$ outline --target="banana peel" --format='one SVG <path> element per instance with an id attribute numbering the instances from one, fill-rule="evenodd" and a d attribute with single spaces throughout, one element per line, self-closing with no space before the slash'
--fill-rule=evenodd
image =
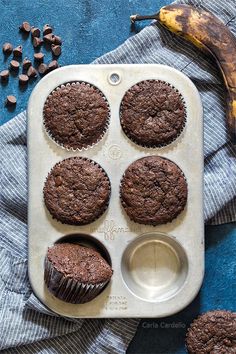
<path id="1" fill-rule="evenodd" d="M 159 13 L 148 16 L 132 15 L 130 18 L 132 22 L 148 19 L 156 19 L 166 28 L 177 35 L 182 37 L 194 44 L 197 47 L 212 55 L 215 59 L 219 68 L 222 73 L 226 88 L 227 94 L 227 102 L 226 113 L 229 132 L 233 143 L 236 145 L 236 39 L 229 29 L 221 20 L 211 13 L 194 7 L 190 5 L 179 4 L 173 4 L 161 8 Z"/>

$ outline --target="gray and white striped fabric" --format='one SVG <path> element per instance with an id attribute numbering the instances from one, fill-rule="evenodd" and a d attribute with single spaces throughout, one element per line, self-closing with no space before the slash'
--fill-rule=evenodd
<path id="1" fill-rule="evenodd" d="M 27 159 L 26 136 L 26 114 L 22 113 L 14 119 L 0 128 L 1 161 L 0 240 L 0 348 L 3 353 L 91 353 L 124 353 L 137 328 L 138 320 L 131 319 L 103 320 L 83 320 L 62 318 L 52 313 L 41 304 L 32 293 L 27 274 Z M 127 41 L 116 50 L 101 57 L 94 63 L 158 63 L 170 65 L 180 70 L 190 77 L 199 89 L 203 103 L 204 109 L 205 144 L 205 219 L 208 223 L 217 224 L 236 220 L 236 208 L 235 204 L 236 186 L 236 156 L 228 137 L 225 122 L 225 100 L 222 79 L 213 60 L 199 52 L 191 45 L 169 33 L 158 25 L 152 24 Z M 198 1 L 192 0 L 184 2 L 210 10 L 220 17 L 236 36 L 236 17 L 235 0 L 228 0 L 226 5 L 220 0 L 210 0 Z"/>

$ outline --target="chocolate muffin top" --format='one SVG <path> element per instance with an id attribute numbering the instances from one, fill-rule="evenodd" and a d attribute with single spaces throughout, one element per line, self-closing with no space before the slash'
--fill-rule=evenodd
<path id="1" fill-rule="evenodd" d="M 70 149 L 80 149 L 85 148 L 94 144 L 101 139 L 107 128 L 109 120 L 109 107 L 107 102 L 104 98 L 102 92 L 90 84 L 76 82 L 59 87 L 49 95 L 45 103 L 43 111 L 44 121 L 44 125 L 48 133 L 53 140 L 64 147 Z"/>
<path id="2" fill-rule="evenodd" d="M 58 271 L 68 278 L 72 278 L 79 282 L 85 283 L 96 284 L 106 282 L 111 278 L 113 272 L 110 266 L 102 256 L 98 252 L 91 248 L 85 247 L 78 244 L 70 243 L 60 243 L 55 245 L 48 249 L 47 258 Z"/>
<path id="3" fill-rule="evenodd" d="M 182 171 L 175 163 L 165 158 L 157 156 L 148 156 L 140 159 L 132 163 L 126 170 L 122 179 L 120 191 L 122 205 L 131 220 L 143 224 L 157 225 L 172 221 L 185 207 L 187 200 L 187 184 Z"/>
<path id="4" fill-rule="evenodd" d="M 183 129 L 185 121 L 186 112 L 181 94 L 173 87 L 169 84 L 163 81 L 157 80 L 145 80 L 134 85 L 126 92 L 122 100 L 120 111 L 121 119 L 121 125 L 126 135 L 134 142 L 140 145 L 148 147 L 156 147 L 166 145 L 176 139 Z"/>
<path id="5" fill-rule="evenodd" d="M 110 195 L 110 184 L 109 179 L 101 166 L 92 160 L 80 157 L 71 157 L 58 163 L 53 167 L 46 180 L 44 187 L 44 200 L 47 207 L 52 216 L 63 223 L 69 224 L 80 225 L 88 224 L 101 216 L 108 206 Z"/>
<path id="6" fill-rule="evenodd" d="M 236 354 L 236 313 L 228 311 L 218 310 L 210 311 L 202 315 L 195 319 L 188 330 L 186 339 L 187 349 L 190 354 L 202 354 L 206 353 L 223 354 Z"/>

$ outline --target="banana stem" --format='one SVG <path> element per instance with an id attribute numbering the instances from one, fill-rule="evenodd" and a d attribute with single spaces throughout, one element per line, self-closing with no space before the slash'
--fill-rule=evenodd
<path id="1" fill-rule="evenodd" d="M 137 21 L 148 20 L 148 19 L 152 20 L 154 19 L 158 20 L 159 16 L 158 12 L 157 14 L 149 15 L 144 15 L 144 16 L 136 14 L 137 15 L 131 15 L 130 17 L 131 23 L 135 23 Z"/>

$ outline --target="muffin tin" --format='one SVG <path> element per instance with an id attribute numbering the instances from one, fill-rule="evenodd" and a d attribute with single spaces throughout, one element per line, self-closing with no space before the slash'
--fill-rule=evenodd
<path id="1" fill-rule="evenodd" d="M 117 65 L 74 65 L 57 69 L 43 78 L 37 85 L 31 95 L 28 106 L 28 171 L 29 190 L 28 223 L 29 245 L 29 275 L 34 294 L 51 310 L 64 316 L 83 318 L 140 317 L 164 317 L 179 311 L 189 304 L 196 295 L 201 285 L 204 272 L 204 234 L 203 211 L 203 136 L 202 107 L 199 94 L 193 83 L 182 73 L 168 66 L 152 64 Z M 176 163 L 184 172 L 188 185 L 188 201 L 185 210 L 174 220 L 170 223 L 158 226 L 141 225 L 130 221 L 120 203 L 119 192 L 120 181 L 125 170 L 134 160 L 149 155 L 157 155 L 165 157 Z M 82 156 L 95 160 L 105 169 L 111 181 L 112 193 L 108 209 L 99 219 L 89 225 L 81 226 L 66 225 L 52 219 L 44 204 L 43 197 L 43 186 L 48 173 L 57 162 L 72 156 Z M 93 147 L 79 151 L 67 151 L 53 142 L 45 132 L 43 124 L 43 107 L 48 95 L 57 87 L 68 82 L 83 81 L 95 86 L 102 91 L 110 106 L 111 114 L 109 126 L 103 138 Z M 187 115 L 185 128 L 179 137 L 172 143 L 161 148 L 146 148 L 135 144 L 126 137 L 121 128 L 119 114 L 120 105 L 125 92 L 134 84 L 147 79 L 165 80 L 179 90 L 185 102 Z M 111 281 L 102 293 L 93 300 L 84 304 L 70 304 L 57 299 L 49 292 L 44 284 L 44 260 L 48 247 L 57 242 L 72 241 L 100 249 L 111 263 L 114 273 Z"/>

